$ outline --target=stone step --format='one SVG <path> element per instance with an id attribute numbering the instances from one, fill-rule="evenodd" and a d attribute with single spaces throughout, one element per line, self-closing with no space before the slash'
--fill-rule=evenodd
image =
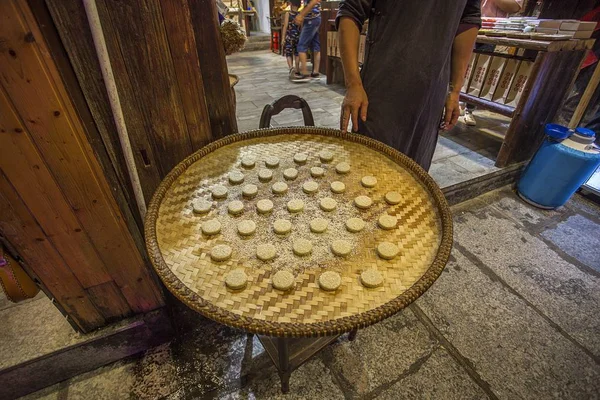
<path id="1" fill-rule="evenodd" d="M 242 52 L 257 51 L 262 50 L 266 50 L 270 49 L 270 41 L 265 41 L 267 42 L 247 42 Z"/>
<path id="2" fill-rule="evenodd" d="M 249 40 L 247 41 L 251 43 L 262 42 L 270 42 L 270 35 L 252 35 L 252 33 L 247 39 Z"/>

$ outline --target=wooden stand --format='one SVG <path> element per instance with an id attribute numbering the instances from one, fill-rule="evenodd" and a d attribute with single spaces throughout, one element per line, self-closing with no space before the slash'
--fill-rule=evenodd
<path id="1" fill-rule="evenodd" d="M 258 338 L 277 369 L 280 376 L 282 393 L 289 393 L 289 380 L 292 372 L 298 368 L 327 346 L 339 338 L 341 335 L 328 336 L 316 338 L 286 338 L 257 335 Z M 356 338 L 357 332 L 357 328 L 349 333 L 348 340 L 352 341 Z"/>
<path id="2" fill-rule="evenodd" d="M 529 159 L 537 149 L 544 136 L 544 125 L 552 121 L 569 93 L 588 50 L 592 47 L 594 40 L 545 41 L 478 36 L 477 43 L 490 44 L 500 46 L 507 46 L 534 51 L 534 63 L 522 96 L 517 105 L 513 107 L 461 93 L 461 100 L 506 116 L 512 118 L 496 161 L 496 166 L 502 167 Z M 481 53 L 513 58 L 504 54 L 496 54 L 488 52 Z"/>

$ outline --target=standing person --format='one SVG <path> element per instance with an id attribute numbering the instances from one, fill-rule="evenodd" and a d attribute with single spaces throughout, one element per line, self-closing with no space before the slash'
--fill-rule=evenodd
<path id="1" fill-rule="evenodd" d="M 320 60 L 320 44 L 319 31 L 321 23 L 321 0 L 304 0 L 305 6 L 295 18 L 295 23 L 302 27 L 298 47 L 300 63 L 300 72 L 302 76 L 294 80 L 297 82 L 306 81 L 312 78 L 319 78 L 318 67 Z M 312 47 L 313 55 L 312 63 L 313 67 L 312 73 L 308 75 L 307 58 L 307 50 Z"/>
<path id="2" fill-rule="evenodd" d="M 283 36 L 285 39 L 284 50 L 284 54 L 287 60 L 289 71 L 289 79 L 296 79 L 301 78 L 299 66 L 299 56 L 297 47 L 300 35 L 300 26 L 294 22 L 301 4 L 301 0 L 292 0 L 287 2 L 290 4 L 290 11 L 285 14 L 283 26 Z"/>
<path id="3" fill-rule="evenodd" d="M 336 23 L 338 27 L 347 92 L 342 104 L 341 131 L 347 131 L 350 119 L 354 130 L 385 143 L 407 155 L 427 170 L 430 166 L 440 128 L 449 129 L 455 125 L 459 115 L 459 93 L 481 21 L 479 0 L 456 0 L 450 1 L 428 0 L 346 0 L 340 2 Z M 358 55 L 359 36 L 363 24 L 368 18 L 369 22 L 367 46 L 363 67 L 359 74 Z M 443 109 L 446 113 L 440 125 Z"/>
<path id="4" fill-rule="evenodd" d="M 519 12 L 522 8 L 523 0 L 481 0 L 481 12 L 483 17 L 489 17 L 506 18 L 511 14 Z M 477 106 L 467 103 L 464 116 L 464 121 L 467 126 L 476 126 L 476 121 L 473 112 Z M 486 51 L 494 51 L 494 45 L 484 45 L 476 48 Z"/>

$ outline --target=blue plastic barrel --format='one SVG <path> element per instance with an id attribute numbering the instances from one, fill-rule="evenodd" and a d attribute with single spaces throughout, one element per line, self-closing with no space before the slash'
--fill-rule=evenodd
<path id="1" fill-rule="evenodd" d="M 517 186 L 518 194 L 526 201 L 538 207 L 546 209 L 553 209 L 564 205 L 569 199 L 593 174 L 600 164 L 600 152 L 592 151 L 584 151 L 574 148 L 569 143 L 593 143 L 595 138 L 594 132 L 586 129 L 578 128 L 573 136 L 563 142 L 559 142 L 564 138 L 564 132 L 567 128 L 554 125 L 546 127 L 548 136 L 544 141 L 525 170 Z"/>

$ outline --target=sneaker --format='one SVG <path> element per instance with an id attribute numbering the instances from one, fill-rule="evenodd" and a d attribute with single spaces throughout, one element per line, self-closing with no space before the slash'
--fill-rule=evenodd
<path id="1" fill-rule="evenodd" d="M 295 83 L 302 83 L 309 82 L 311 79 L 309 75 L 307 75 L 295 74 L 292 80 Z"/>
<path id="2" fill-rule="evenodd" d="M 320 73 L 311 73 L 310 77 L 314 79 L 319 79 L 320 77 Z"/>
<path id="3" fill-rule="evenodd" d="M 473 113 L 467 110 L 465 113 L 464 117 L 464 121 L 466 125 L 471 126 L 476 126 L 476 121 L 474 116 Z"/>

